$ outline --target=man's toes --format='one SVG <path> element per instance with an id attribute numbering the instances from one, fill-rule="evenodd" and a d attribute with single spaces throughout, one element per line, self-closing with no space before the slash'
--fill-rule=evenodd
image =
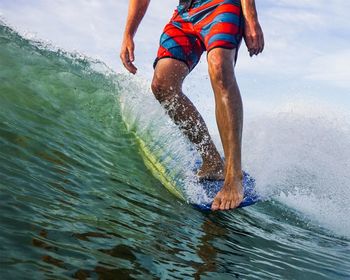
<path id="1" fill-rule="evenodd" d="M 227 201 L 225 205 L 225 210 L 229 210 L 230 208 L 231 202 L 229 201 Z"/>
<path id="2" fill-rule="evenodd" d="M 236 206 L 236 208 L 239 207 L 240 203 L 241 205 L 242 199 L 238 199 L 240 200 L 237 200 L 235 208 Z"/>
<path id="3" fill-rule="evenodd" d="M 216 198 L 215 198 L 212 204 L 212 205 L 211 209 L 214 210 L 214 211 L 219 209 L 220 205 L 220 199 Z"/>
<path id="4" fill-rule="evenodd" d="M 222 200 L 220 206 L 220 210 L 225 210 L 226 204 L 226 200 Z"/>

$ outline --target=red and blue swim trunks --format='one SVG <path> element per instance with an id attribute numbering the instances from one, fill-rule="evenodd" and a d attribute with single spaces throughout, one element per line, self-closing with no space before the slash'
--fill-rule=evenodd
<path id="1" fill-rule="evenodd" d="M 244 24 L 240 0 L 191 0 L 189 4 L 182 0 L 173 15 L 169 22 L 164 29 L 160 39 L 160 45 L 154 65 L 154 68 L 158 61 L 163 58 L 172 58 L 185 62 L 190 71 L 195 67 L 204 51 L 208 52 L 216 47 L 238 50 L 242 39 L 243 34 Z"/>

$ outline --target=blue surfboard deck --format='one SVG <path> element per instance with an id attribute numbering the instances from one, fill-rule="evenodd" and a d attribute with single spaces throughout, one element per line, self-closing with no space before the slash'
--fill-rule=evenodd
<path id="1" fill-rule="evenodd" d="M 261 201 L 261 198 L 258 194 L 255 189 L 256 184 L 255 179 L 246 172 L 243 171 L 243 181 L 244 197 L 242 201 L 238 207 L 239 208 L 245 207 L 257 203 L 255 202 Z M 205 180 L 200 183 L 201 187 L 202 185 L 203 190 L 211 202 L 210 203 L 204 202 L 200 202 L 192 203 L 193 206 L 201 210 L 210 211 L 212 203 L 217 193 L 222 189 L 224 181 L 213 181 Z"/>

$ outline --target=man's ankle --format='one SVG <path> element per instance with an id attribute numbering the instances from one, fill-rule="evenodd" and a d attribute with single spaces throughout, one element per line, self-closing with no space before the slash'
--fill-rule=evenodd
<path id="1" fill-rule="evenodd" d="M 242 181 L 243 179 L 243 172 L 241 171 L 232 171 L 230 172 L 226 172 L 225 180 L 226 179 L 230 181 Z"/>

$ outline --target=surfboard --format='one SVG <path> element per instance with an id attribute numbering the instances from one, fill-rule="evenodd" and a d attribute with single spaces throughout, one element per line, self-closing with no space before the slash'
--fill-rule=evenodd
<path id="1" fill-rule="evenodd" d="M 159 180 L 165 188 L 181 200 L 187 201 L 185 194 L 181 190 L 176 179 L 176 174 L 170 174 L 166 168 L 152 151 L 148 147 L 144 141 L 136 135 L 135 136 L 139 146 L 140 153 L 146 166 L 155 178 Z M 216 195 L 221 189 L 223 185 L 223 181 L 212 181 L 204 180 L 206 181 L 198 182 L 202 195 L 198 196 L 207 198 L 200 201 L 200 199 L 190 203 L 196 208 L 205 211 L 210 211 L 213 200 Z M 243 181 L 244 197 L 238 208 L 249 206 L 261 200 L 261 198 L 255 189 L 256 184 L 255 179 L 246 172 L 243 172 Z M 201 163 L 198 160 L 192 170 L 198 169 Z"/>

